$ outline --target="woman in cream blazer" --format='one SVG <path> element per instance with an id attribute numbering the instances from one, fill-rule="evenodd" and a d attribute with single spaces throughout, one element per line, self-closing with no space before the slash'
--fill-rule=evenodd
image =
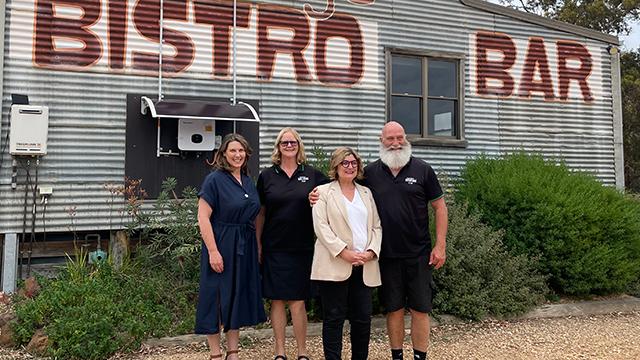
<path id="1" fill-rule="evenodd" d="M 368 188 L 355 183 L 356 179 L 362 178 L 363 168 L 361 159 L 355 151 L 349 148 L 343 147 L 336 150 L 331 157 L 329 176 L 335 181 L 318 187 L 319 199 L 312 209 L 315 233 L 317 237 L 312 264 L 311 279 L 317 281 L 323 308 L 323 347 L 325 359 L 330 360 L 341 359 L 342 347 L 342 333 L 344 322 L 347 318 L 351 326 L 352 359 L 357 360 L 367 359 L 369 342 L 372 307 L 371 298 L 373 288 L 381 284 L 378 260 L 382 235 L 380 221 L 371 192 Z"/>

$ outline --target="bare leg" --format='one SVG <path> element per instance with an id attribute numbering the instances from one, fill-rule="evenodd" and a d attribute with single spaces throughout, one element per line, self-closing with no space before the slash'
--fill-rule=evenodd
<path id="1" fill-rule="evenodd" d="M 414 350 L 415 349 L 423 352 L 427 352 L 429 340 L 430 322 L 430 318 L 428 313 L 424 313 L 412 310 L 410 310 L 411 314 L 411 338 Z"/>
<path id="2" fill-rule="evenodd" d="M 306 346 L 307 320 L 307 315 L 304 301 L 300 300 L 295 301 L 290 301 L 289 306 L 291 313 L 293 325 L 294 334 L 296 339 L 298 354 L 298 356 L 307 355 Z"/>
<path id="3" fill-rule="evenodd" d="M 226 333 L 227 346 L 227 352 L 229 352 L 229 350 L 237 350 L 239 347 L 239 330 L 231 330 Z M 227 355 L 227 359 L 232 360 L 238 360 L 239 358 L 238 354 L 236 353 L 234 354 L 229 354 Z"/>
<path id="4" fill-rule="evenodd" d="M 404 308 L 396 311 L 388 313 L 386 314 L 387 331 L 389 339 L 391 349 L 402 349 L 403 345 L 404 337 Z"/>
<path id="5" fill-rule="evenodd" d="M 207 339 L 210 351 L 210 355 L 212 356 L 216 356 L 222 354 L 222 351 L 220 345 L 220 333 L 215 334 L 207 335 Z"/>
<path id="6" fill-rule="evenodd" d="M 274 334 L 275 340 L 275 351 L 274 355 L 285 355 L 285 338 L 286 316 L 285 301 L 281 300 L 272 300 L 271 304 L 270 317 Z"/>

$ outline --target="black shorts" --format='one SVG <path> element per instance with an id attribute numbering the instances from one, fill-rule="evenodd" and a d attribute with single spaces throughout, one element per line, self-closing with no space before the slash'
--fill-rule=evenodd
<path id="1" fill-rule="evenodd" d="M 429 255 L 412 258 L 384 258 L 379 261 L 382 285 L 379 290 L 379 297 L 385 312 L 393 312 L 404 308 L 408 308 L 418 312 L 427 313 L 431 312 L 433 296 L 432 267 L 429 263 Z"/>

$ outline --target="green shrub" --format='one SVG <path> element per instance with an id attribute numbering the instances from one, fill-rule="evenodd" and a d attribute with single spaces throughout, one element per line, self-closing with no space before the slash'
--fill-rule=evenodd
<path id="1" fill-rule="evenodd" d="M 137 264 L 128 264 L 117 270 L 108 262 L 95 266 L 87 265 L 84 261 L 86 257 L 81 256 L 79 261 L 70 261 L 56 280 L 43 280 L 41 293 L 33 299 L 22 299 L 15 305 L 17 319 L 14 325 L 15 339 L 18 344 L 25 344 L 29 341 L 36 329 L 43 328 L 49 339 L 48 354 L 54 358 L 85 359 L 105 359 L 117 351 L 137 349 L 145 338 L 171 335 L 187 323 L 192 328 L 192 304 L 186 304 L 180 291 L 172 288 L 165 278 Z M 185 313 L 190 315 L 183 319 Z"/>
<path id="2" fill-rule="evenodd" d="M 197 222 L 198 201 L 196 189 L 190 187 L 186 187 L 179 198 L 175 191 L 177 182 L 175 178 L 167 178 L 162 185 L 162 189 L 151 210 L 142 209 L 138 211 L 134 222 L 128 227 L 132 230 L 142 231 L 142 237 L 148 240 L 148 245 L 143 251 L 154 261 L 162 263 L 164 267 L 163 271 L 169 274 L 178 274 L 184 281 L 198 281 L 201 247 L 201 238 Z"/>
<path id="3" fill-rule="evenodd" d="M 622 292 L 637 277 L 640 270 L 640 204 L 630 200 L 613 188 L 604 186 L 590 174 L 569 170 L 565 164 L 546 160 L 540 156 L 517 153 L 498 159 L 483 156 L 468 162 L 461 174 L 460 182 L 457 186 L 456 198 L 460 201 L 467 201 L 471 209 L 480 211 L 484 222 L 497 229 L 505 229 L 505 243 L 514 253 L 540 257 L 542 271 L 550 275 L 549 282 L 552 289 L 561 293 L 581 295 Z"/>
<path id="4" fill-rule="evenodd" d="M 630 295 L 637 297 L 640 297 L 640 272 L 636 275 L 636 279 L 631 282 L 625 292 Z M 640 205 L 640 194 L 630 192 L 626 194 L 627 198 L 631 201 L 633 201 Z"/>
<path id="5" fill-rule="evenodd" d="M 163 182 L 162 191 L 151 210 L 142 206 L 145 194 L 138 181 L 128 181 L 127 192 L 128 212 L 132 219 L 128 229 L 137 231 L 144 241 L 137 251 L 134 259 L 129 259 L 118 271 L 108 262 L 93 266 L 87 264 L 86 254 L 79 254 L 76 260 L 70 260 L 56 280 L 43 280 L 41 293 L 34 299 L 21 299 L 16 306 L 17 321 L 14 325 L 17 344 L 26 344 L 37 329 L 43 328 L 49 339 L 49 354 L 55 358 L 88 359 L 105 359 L 115 352 L 136 349 L 146 338 L 189 333 L 193 331 L 198 287 L 200 248 L 201 241 L 197 224 L 197 194 L 193 188 L 185 188 L 180 199 L 174 192 L 176 180 L 169 178 Z"/>
<path id="6" fill-rule="evenodd" d="M 324 147 L 314 144 L 311 149 L 311 155 L 308 162 L 311 166 L 320 171 L 327 176 L 330 168 L 331 153 L 325 150 Z"/>
<path id="7" fill-rule="evenodd" d="M 627 292 L 628 294 L 636 297 L 640 297 L 640 278 L 638 279 L 637 279 L 630 284 L 627 290 Z"/>
<path id="8" fill-rule="evenodd" d="M 503 233 L 492 229 L 481 223 L 478 213 L 469 213 L 467 206 L 460 205 L 448 199 L 449 224 L 447 236 L 447 260 L 445 266 L 434 272 L 434 281 L 436 285 L 437 295 L 434 300 L 434 308 L 437 313 L 448 313 L 465 319 L 478 320 L 490 315 L 501 317 L 519 314 L 542 302 L 547 291 L 544 277 L 537 270 L 535 261 L 523 255 L 513 256 L 507 251 L 502 242 Z"/>

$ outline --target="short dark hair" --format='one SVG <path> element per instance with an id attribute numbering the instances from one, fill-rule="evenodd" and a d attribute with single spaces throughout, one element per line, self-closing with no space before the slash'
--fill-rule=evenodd
<path id="1" fill-rule="evenodd" d="M 226 159 L 224 155 L 228 148 L 230 143 L 235 141 L 241 144 L 245 151 L 246 156 L 243 164 L 241 170 L 244 175 L 248 174 L 248 168 L 247 164 L 251 154 L 252 154 L 252 150 L 248 142 L 242 135 L 236 133 L 232 133 L 225 136 L 220 147 L 217 151 L 215 155 L 213 164 L 214 168 L 219 169 L 225 170 L 231 173 L 233 169 Z"/>

